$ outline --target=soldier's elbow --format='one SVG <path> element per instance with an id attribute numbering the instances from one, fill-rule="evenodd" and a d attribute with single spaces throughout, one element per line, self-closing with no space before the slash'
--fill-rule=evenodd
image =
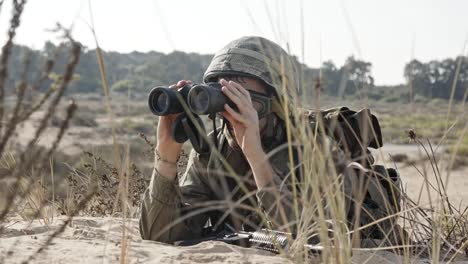
<path id="1" fill-rule="evenodd" d="M 145 225 L 144 220 L 143 222 L 141 218 L 140 219 L 139 225 L 140 235 L 143 240 L 147 240 L 165 243 L 169 244 L 173 244 L 175 242 L 174 241 L 170 239 L 170 237 L 167 232 L 162 233 L 154 229 L 152 225 Z"/>

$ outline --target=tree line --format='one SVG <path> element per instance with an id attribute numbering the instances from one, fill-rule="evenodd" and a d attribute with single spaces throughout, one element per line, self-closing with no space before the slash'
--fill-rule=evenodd
<path id="1" fill-rule="evenodd" d="M 375 85 L 372 73 L 372 66 L 371 62 L 360 60 L 350 55 L 342 66 L 337 66 L 331 61 L 325 61 L 319 69 L 302 64 L 304 86 L 308 94 L 320 92 L 333 96 L 346 97 L 350 96 L 367 97 L 378 100 L 387 100 L 391 101 L 412 100 L 417 97 L 450 99 L 451 95 L 455 100 L 465 100 L 467 96 L 468 84 L 468 57 L 461 56 L 454 59 L 448 58 L 440 61 L 436 60 L 425 62 L 413 60 L 406 64 L 402 72 L 407 82 L 403 84 L 391 86 Z M 108 84 L 113 92 L 147 93 L 152 87 L 159 85 L 169 85 L 181 79 L 189 79 L 199 83 L 213 55 L 209 54 L 188 53 L 177 51 L 167 54 L 153 51 L 144 53 L 135 51 L 130 53 L 123 53 L 102 51 Z M 41 50 L 31 49 L 25 46 L 15 45 L 13 49 L 9 67 L 10 71 L 7 81 L 8 87 L 13 87 L 22 74 L 26 73 L 28 79 L 32 82 L 40 76 L 33 76 L 49 61 L 54 61 L 53 72 L 62 72 L 67 61 L 64 46 L 68 44 L 56 45 L 48 41 Z M 96 50 L 83 48 L 79 63 L 76 70 L 76 77 L 69 89 L 69 93 L 102 93 L 102 83 Z M 49 84 L 44 83 L 44 88 Z"/>

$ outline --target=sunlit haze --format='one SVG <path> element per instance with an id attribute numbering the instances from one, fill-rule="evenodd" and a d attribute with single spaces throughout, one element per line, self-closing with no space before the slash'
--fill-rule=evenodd
<path id="1" fill-rule="evenodd" d="M 372 63 L 376 84 L 394 84 L 404 82 L 403 67 L 413 57 L 423 61 L 453 57 L 462 54 L 468 31 L 468 1 L 462 0 L 437 1 L 433 0 L 400 0 L 386 1 L 364 0 L 299 1 L 221 0 L 158 0 L 99 0 L 93 1 L 71 0 L 35 0 L 27 3 L 16 41 L 40 50 L 47 39 L 55 39 L 55 35 L 47 31 L 58 22 L 67 27 L 74 24 L 73 37 L 90 48 L 96 47 L 90 28 L 92 16 L 99 44 L 104 50 L 123 52 L 140 51 L 144 52 L 152 50 L 167 53 L 177 50 L 207 54 L 215 52 L 231 40 L 246 35 L 260 35 L 278 42 L 310 67 L 318 67 L 324 60 L 331 60 L 337 65 L 341 65 L 350 54 Z M 1 42 L 5 40 L 11 9 L 10 1 L 4 2 L 0 15 Z"/>

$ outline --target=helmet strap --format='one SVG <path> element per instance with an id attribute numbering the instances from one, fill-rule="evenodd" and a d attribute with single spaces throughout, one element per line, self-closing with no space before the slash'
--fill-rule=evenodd
<path id="1" fill-rule="evenodd" d="M 283 141 L 284 131 L 282 124 L 281 126 L 282 122 L 279 118 L 275 113 L 270 113 L 266 118 L 267 118 L 267 122 L 265 127 L 261 132 L 261 136 L 262 144 L 265 150 L 270 150 L 277 146 L 275 145 Z"/>
<path id="2" fill-rule="evenodd" d="M 272 100 L 271 112 L 276 114 L 281 120 L 285 121 L 285 116 L 284 109 L 282 106 L 282 105 L 277 97 L 273 97 Z"/>

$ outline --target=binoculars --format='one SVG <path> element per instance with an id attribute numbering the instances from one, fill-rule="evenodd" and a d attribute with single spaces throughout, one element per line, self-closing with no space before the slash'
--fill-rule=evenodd
<path id="1" fill-rule="evenodd" d="M 155 115 L 162 116 L 184 112 L 184 105 L 192 112 L 198 115 L 205 115 L 214 114 L 218 112 L 224 111 L 224 105 L 227 104 L 232 107 L 236 107 L 229 98 L 222 93 L 220 84 L 215 82 L 211 82 L 204 84 L 188 84 L 177 91 L 173 89 L 165 87 L 157 87 L 152 89 L 149 95 L 149 108 Z"/>
<path id="2" fill-rule="evenodd" d="M 172 136 L 178 143 L 182 143 L 190 139 L 195 150 L 200 153 L 205 153 L 209 151 L 209 146 L 205 139 L 205 129 L 202 121 L 199 115 L 208 115 L 214 119 L 214 114 L 224 111 L 224 105 L 227 104 L 236 110 L 235 104 L 221 91 L 221 84 L 214 82 L 202 84 L 188 84 L 178 90 L 176 90 L 166 87 L 159 87 L 153 88 L 149 94 L 148 101 L 149 107 L 153 114 L 160 116 L 164 116 L 172 114 L 182 113 L 175 121 L 172 128 Z M 187 110 L 193 114 L 191 119 L 187 114 Z"/>

